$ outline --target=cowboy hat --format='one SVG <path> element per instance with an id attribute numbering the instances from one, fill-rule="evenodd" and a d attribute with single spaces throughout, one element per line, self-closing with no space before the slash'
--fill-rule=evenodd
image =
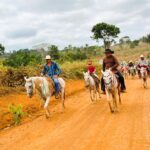
<path id="1" fill-rule="evenodd" d="M 47 60 L 52 58 L 51 57 L 50 55 L 46 55 L 45 59 Z"/>
<path id="2" fill-rule="evenodd" d="M 113 54 L 115 52 L 110 49 L 105 49 L 105 53 L 104 51 L 105 55 L 106 53 L 110 53 Z"/>
<path id="3" fill-rule="evenodd" d="M 144 55 L 140 55 L 140 58 L 144 58 Z"/>

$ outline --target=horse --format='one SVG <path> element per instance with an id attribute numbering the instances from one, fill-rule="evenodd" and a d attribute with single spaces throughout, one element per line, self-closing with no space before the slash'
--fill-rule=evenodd
<path id="1" fill-rule="evenodd" d="M 87 72 L 85 72 L 87 73 L 83 72 L 85 82 L 85 86 L 89 88 L 91 101 L 94 102 L 92 101 L 97 100 L 97 92 L 99 96 L 99 98 L 101 98 L 100 90 L 99 87 L 99 83 L 97 86 L 96 84 L 93 77 Z"/>
<path id="2" fill-rule="evenodd" d="M 148 77 L 147 69 L 145 67 L 141 67 L 140 70 L 141 77 L 143 82 L 143 87 L 146 88 L 147 86 L 147 75 Z"/>
<path id="3" fill-rule="evenodd" d="M 51 97 L 52 96 L 53 96 L 55 92 L 55 88 L 53 80 L 49 77 L 30 77 L 28 78 L 24 77 L 25 81 L 26 81 L 25 86 L 27 94 L 30 98 L 32 98 L 36 90 L 37 92 L 38 90 L 38 93 L 41 97 L 44 103 L 44 107 L 46 115 L 46 118 L 49 118 L 50 117 L 50 113 L 49 108 L 48 108 Z M 64 111 L 65 105 L 65 82 L 62 78 L 58 78 L 60 85 L 61 88 L 60 93 L 62 104 L 62 108 Z"/>
<path id="4" fill-rule="evenodd" d="M 109 69 L 105 71 L 100 71 L 102 72 L 105 86 L 105 89 L 106 93 L 109 106 L 111 113 L 119 111 L 118 110 L 117 99 L 117 95 L 118 93 L 119 101 L 120 105 L 121 103 L 121 96 L 120 92 L 121 94 L 120 90 L 121 92 L 120 88 L 121 90 L 121 85 L 116 76 L 116 75 Z"/>
<path id="5" fill-rule="evenodd" d="M 129 73 L 131 76 L 133 80 L 136 74 L 136 70 L 134 66 L 130 67 L 129 68 Z"/>

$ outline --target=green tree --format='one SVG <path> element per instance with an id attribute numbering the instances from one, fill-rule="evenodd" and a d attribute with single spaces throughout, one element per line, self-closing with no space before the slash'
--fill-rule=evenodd
<path id="1" fill-rule="evenodd" d="M 0 55 L 3 55 L 5 51 L 5 47 L 1 44 L 0 45 Z"/>
<path id="2" fill-rule="evenodd" d="M 9 66 L 17 68 L 17 67 L 31 65 L 33 66 L 41 63 L 42 61 L 41 53 L 40 55 L 37 51 L 33 51 L 26 49 L 22 49 L 24 50 L 15 51 L 2 63 L 6 66 Z"/>
<path id="3" fill-rule="evenodd" d="M 48 48 L 49 50 L 48 49 L 48 54 L 50 54 L 50 55 L 54 60 L 58 60 L 60 58 L 60 54 L 57 46 L 53 45 L 52 45 Z"/>
<path id="4" fill-rule="evenodd" d="M 139 40 L 133 40 L 135 41 L 131 41 L 130 44 L 130 48 L 134 48 L 139 45 Z"/>
<path id="5" fill-rule="evenodd" d="M 146 43 L 150 43 L 150 34 L 148 34 L 148 35 L 143 37 L 142 40 L 142 41 Z"/>
<path id="6" fill-rule="evenodd" d="M 97 40 L 102 39 L 104 44 L 105 48 L 110 48 L 111 44 L 114 42 L 114 38 L 117 38 L 119 33 L 120 33 L 120 29 L 114 25 L 109 24 L 105 23 L 101 22 L 103 23 L 99 23 L 93 26 L 92 30 L 93 34 L 93 39 Z"/>

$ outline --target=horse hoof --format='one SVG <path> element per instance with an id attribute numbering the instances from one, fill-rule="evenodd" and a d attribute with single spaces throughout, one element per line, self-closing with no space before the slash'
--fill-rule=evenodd
<path id="1" fill-rule="evenodd" d="M 111 113 L 114 113 L 114 110 L 111 110 Z"/>
<path id="2" fill-rule="evenodd" d="M 114 111 L 117 113 L 120 111 L 116 110 Z"/>
<path id="3" fill-rule="evenodd" d="M 45 115 L 46 119 L 49 119 L 50 117 L 50 115 Z"/>

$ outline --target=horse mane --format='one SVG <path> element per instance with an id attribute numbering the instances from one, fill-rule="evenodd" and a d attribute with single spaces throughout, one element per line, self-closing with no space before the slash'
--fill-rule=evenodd
<path id="1" fill-rule="evenodd" d="M 55 91 L 55 86 L 53 80 L 49 77 L 31 77 L 33 85 L 33 87 L 37 89 L 40 93 L 42 96 L 53 95 Z"/>

